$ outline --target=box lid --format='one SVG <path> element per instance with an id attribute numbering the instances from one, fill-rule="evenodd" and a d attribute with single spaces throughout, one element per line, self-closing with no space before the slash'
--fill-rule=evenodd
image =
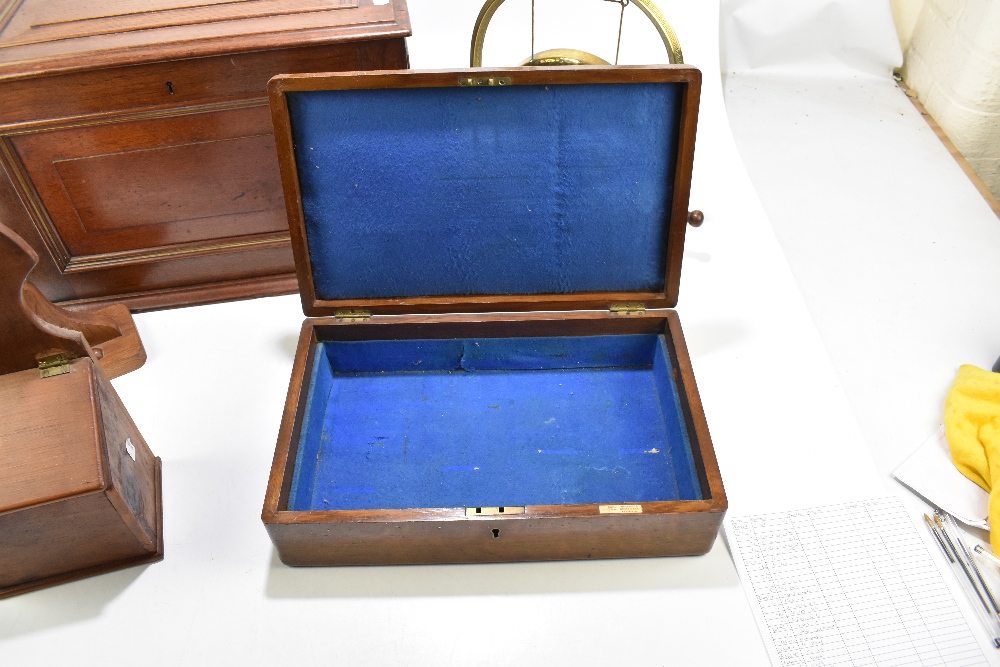
<path id="1" fill-rule="evenodd" d="M 3 463 L 0 467 L 0 514 L 37 504 L 104 488 L 106 484 L 104 464 L 101 453 L 100 428 L 94 384 L 94 365 L 88 358 L 71 361 L 72 372 L 46 379 L 40 378 L 37 371 L 28 370 L 0 375 L 0 453 Z"/>
<path id="2" fill-rule="evenodd" d="M 304 311 L 311 316 L 361 308 L 375 314 L 590 309 L 605 309 L 620 302 L 640 302 L 647 308 L 675 306 L 677 300 L 700 89 L 700 72 L 691 66 L 516 68 L 491 70 L 282 75 L 271 80 L 269 90 L 284 191 Z"/>

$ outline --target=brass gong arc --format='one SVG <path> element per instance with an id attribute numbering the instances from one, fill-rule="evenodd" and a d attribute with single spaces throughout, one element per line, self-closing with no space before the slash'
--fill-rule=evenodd
<path id="1" fill-rule="evenodd" d="M 673 64 L 683 64 L 683 57 L 679 39 L 671 26 L 657 6 L 650 0 L 631 0 L 631 3 L 639 7 L 656 28 L 663 42 L 668 54 L 668 63 Z M 470 63 L 471 67 L 481 67 L 484 44 L 488 25 L 496 11 L 505 0 L 488 0 L 481 9 L 475 25 L 472 40 Z"/>

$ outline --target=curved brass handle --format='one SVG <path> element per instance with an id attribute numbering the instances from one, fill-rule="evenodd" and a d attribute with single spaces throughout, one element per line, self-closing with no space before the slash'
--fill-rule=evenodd
<path id="1" fill-rule="evenodd" d="M 683 57 L 679 39 L 671 26 L 657 6 L 650 0 L 631 0 L 631 3 L 637 5 L 655 26 L 663 42 L 668 54 L 668 63 L 673 64 L 683 64 Z M 504 0 L 487 0 L 480 12 L 475 25 L 472 40 L 470 62 L 470 67 L 481 67 L 483 50 L 486 32 L 491 19 Z"/>

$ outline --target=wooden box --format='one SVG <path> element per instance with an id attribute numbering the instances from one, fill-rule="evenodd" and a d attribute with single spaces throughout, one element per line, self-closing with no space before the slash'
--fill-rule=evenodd
<path id="1" fill-rule="evenodd" d="M 303 325 L 262 515 L 282 562 L 292 565 L 405 564 L 691 555 L 710 550 L 728 505 L 675 311 L 701 83 L 698 69 L 669 67 L 546 68 L 278 76 L 269 84 L 276 139 L 306 320 Z"/>
<path id="2" fill-rule="evenodd" d="M 128 566 L 160 560 L 163 555 L 160 492 L 160 462 L 148 448 L 110 384 L 90 358 L 71 361 L 69 373 L 42 379 L 37 369 L 0 376 L 0 598 Z"/>
<path id="3" fill-rule="evenodd" d="M 43 300 L 23 279 L 38 258 L 7 228 L 0 224 L 0 337 L 0 495 L 0 598 L 136 564 L 158 561 L 163 556 L 160 462 L 149 449 L 111 385 L 105 371 L 117 373 L 141 363 L 144 355 L 136 338 L 127 363 L 114 359 L 123 341 L 94 346 L 103 324 L 96 320 L 86 327 L 90 341 L 79 331 L 64 328 L 71 319 Z M 95 363 L 94 356 L 101 356 L 109 365 Z M 56 315 L 47 321 L 42 315 Z"/>
<path id="4" fill-rule="evenodd" d="M 404 0 L 375 4 L 370 0 L 123 0 L 112 3 L 95 0 L 0 0 L 0 218 L 33 246 L 43 260 L 33 275 L 34 284 L 51 300 L 68 306 L 123 302 L 134 311 L 296 291 L 295 277 L 266 95 L 267 79 L 278 73 L 406 68 L 408 64 L 404 38 L 411 30 Z"/>

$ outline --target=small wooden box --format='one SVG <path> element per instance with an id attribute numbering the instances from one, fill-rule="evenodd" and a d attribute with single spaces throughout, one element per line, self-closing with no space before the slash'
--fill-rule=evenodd
<path id="1" fill-rule="evenodd" d="M 410 32 L 405 0 L 376 4 L 369 0 L 117 0 L 0 0 L 0 218 L 31 244 L 43 260 L 32 276 L 36 286 L 53 302 L 81 305 L 124 303 L 133 311 L 293 292 L 297 289 L 266 95 L 266 82 L 277 73 L 407 68 L 405 38 Z"/>
<path id="2" fill-rule="evenodd" d="M 292 565 L 405 564 L 691 555 L 710 550 L 728 505 L 677 316 L 671 308 L 677 300 L 701 78 L 695 67 L 553 68 L 278 76 L 269 84 L 276 141 L 306 320 L 302 329 L 262 516 L 282 562 Z"/>
<path id="3" fill-rule="evenodd" d="M 163 552 L 159 459 L 152 454 L 103 372 L 88 358 L 71 360 L 68 373 L 43 379 L 37 369 L 0 375 L 0 598 L 124 567 L 161 560 Z"/>
<path id="4" fill-rule="evenodd" d="M 38 261 L 38 255 L 12 230 L 0 223 L 0 400 L 0 598 L 136 564 L 158 561 L 163 556 L 160 462 L 148 448 L 108 379 L 135 369 L 145 361 L 145 352 L 128 310 L 119 305 L 77 317 L 49 303 L 26 278 Z"/>

